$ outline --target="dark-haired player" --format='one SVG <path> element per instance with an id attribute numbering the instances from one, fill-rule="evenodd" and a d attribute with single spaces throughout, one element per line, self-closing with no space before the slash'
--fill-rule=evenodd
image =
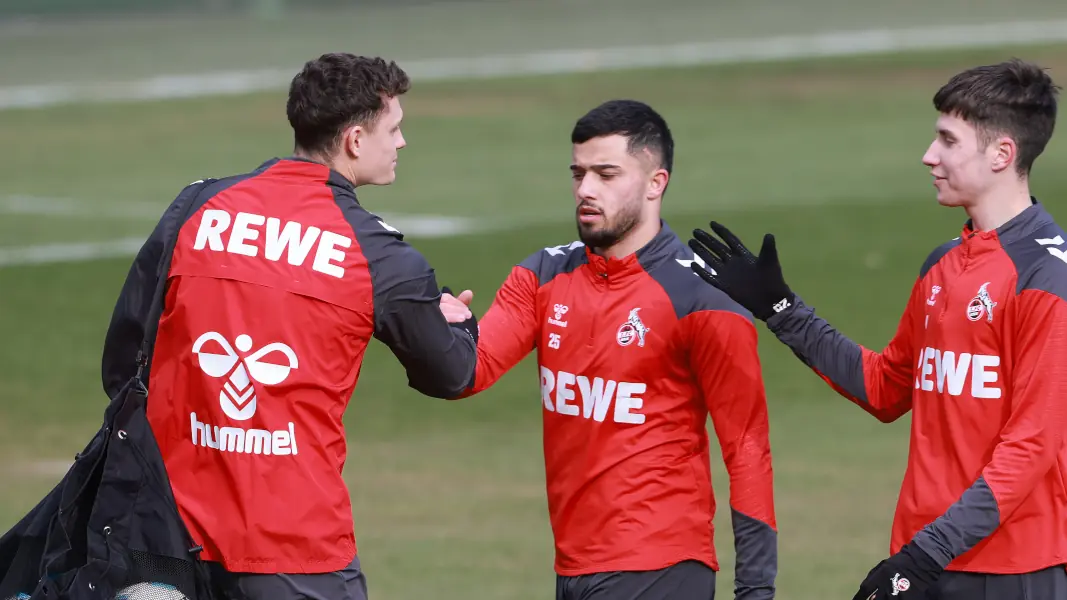
<path id="1" fill-rule="evenodd" d="M 958 237 L 934 249 L 920 269 L 895 337 L 881 353 L 864 348 L 837 332 L 791 291 L 782 276 L 772 235 L 766 235 L 757 259 L 720 223 L 711 225 L 726 243 L 698 229 L 691 244 L 707 265 L 694 267 L 698 274 L 745 306 L 836 390 L 885 423 L 913 411 L 911 446 L 892 531 L 891 556 L 871 570 L 855 597 L 859 600 L 900 599 L 982 600 L 1067 599 L 1067 341 L 1067 234 L 1029 191 L 1031 167 L 1052 136 L 1056 116 L 1058 89 L 1043 68 L 1014 60 L 958 73 L 934 95 L 936 135 L 922 160 L 933 176 L 939 204 L 963 208 L 969 218 Z"/>
<path id="2" fill-rule="evenodd" d="M 572 130 L 572 177 L 579 241 L 539 250 L 513 268 L 481 322 L 475 383 L 467 395 L 487 389 L 530 352 L 536 350 L 541 390 L 548 503 L 556 547 L 557 600 L 711 600 L 718 566 L 712 535 L 716 503 L 710 479 L 708 420 L 709 413 L 730 479 L 730 504 L 736 553 L 735 598 L 749 600 L 773 598 L 777 566 L 777 543 L 767 411 L 754 323 L 747 311 L 694 275 L 689 267 L 694 255 L 660 218 L 661 201 L 672 171 L 673 141 L 665 120 L 650 107 L 637 101 L 613 100 L 595 108 L 579 119 Z M 446 295 L 441 308 L 461 321 L 466 315 L 464 302 Z"/>
<path id="3" fill-rule="evenodd" d="M 213 582 L 223 600 L 365 599 L 366 587 L 356 550 L 351 505 L 342 469 L 347 453 L 342 418 L 356 384 L 365 350 L 372 337 L 384 342 L 405 367 L 412 387 L 431 396 L 452 397 L 468 387 L 473 377 L 476 326 L 451 328 L 439 311 L 439 291 L 431 267 L 397 232 L 357 202 L 356 187 L 393 183 L 398 150 L 404 146 L 399 98 L 409 89 L 409 78 L 394 62 L 348 54 L 328 54 L 308 62 L 292 81 L 286 110 L 296 139 L 293 157 L 269 160 L 250 173 L 196 182 L 181 191 L 136 258 L 117 303 L 104 346 L 103 384 L 111 397 L 133 374 L 158 276 L 167 277 L 166 300 L 151 361 L 147 415 L 162 455 L 181 517 L 211 568 Z M 163 244 L 177 232 L 177 242 L 168 273 L 158 273 Z"/>

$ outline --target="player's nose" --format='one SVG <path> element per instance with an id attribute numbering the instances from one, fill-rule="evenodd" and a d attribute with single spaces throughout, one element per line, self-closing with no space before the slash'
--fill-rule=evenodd
<path id="1" fill-rule="evenodd" d="M 925 166 L 929 167 L 933 167 L 939 164 L 939 158 L 936 152 L 933 143 L 927 149 L 922 158 L 922 162 Z"/>

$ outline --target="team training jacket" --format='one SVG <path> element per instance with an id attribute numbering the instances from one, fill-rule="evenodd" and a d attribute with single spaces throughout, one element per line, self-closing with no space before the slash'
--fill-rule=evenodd
<path id="1" fill-rule="evenodd" d="M 540 381 L 548 504 L 556 548 L 555 571 L 566 576 L 608 571 L 659 569 L 690 558 L 718 569 L 713 544 L 715 501 L 710 479 L 709 446 L 706 423 L 710 413 L 730 478 L 732 520 L 738 551 L 736 573 L 740 598 L 772 598 L 777 559 L 772 474 L 766 402 L 757 349 L 757 333 L 750 315 L 722 293 L 704 284 L 691 270 L 692 253 L 665 224 L 651 243 L 625 258 L 605 260 L 578 242 L 540 250 L 512 269 L 480 323 L 475 387 L 468 394 L 484 391 L 536 347 Z"/>
<path id="2" fill-rule="evenodd" d="M 296 159 L 273 159 L 249 174 L 191 184 L 174 201 L 134 262 L 117 303 L 105 343 L 102 379 L 110 397 L 130 377 L 155 284 L 162 240 L 180 226 L 150 370 L 147 415 L 162 454 L 179 511 L 205 560 L 219 561 L 230 571 L 265 573 L 333 572 L 350 564 L 356 552 L 350 500 L 342 474 L 347 444 L 341 417 L 352 394 L 369 340 L 374 336 L 388 345 L 407 370 L 410 385 L 424 394 L 451 398 L 471 384 L 475 359 L 474 340 L 448 325 L 439 309 L 439 292 L 431 267 L 395 230 L 359 205 L 351 182 L 323 165 Z"/>
<path id="3" fill-rule="evenodd" d="M 1003 574 L 1025 573 L 1067 562 L 1067 355 L 1067 236 L 1037 201 L 996 231 L 975 231 L 967 223 L 961 236 L 937 248 L 923 265 L 894 338 L 880 354 L 860 346 L 841 335 L 801 302 L 768 320 L 769 327 L 835 389 L 884 422 L 893 421 L 912 409 L 910 453 L 892 530 L 891 552 L 912 540 L 950 570 Z"/>

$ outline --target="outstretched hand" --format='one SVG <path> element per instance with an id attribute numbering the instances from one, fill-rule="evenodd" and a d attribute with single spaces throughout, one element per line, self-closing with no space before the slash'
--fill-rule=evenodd
<path id="1" fill-rule="evenodd" d="M 759 256 L 754 256 L 742 242 L 724 226 L 712 220 L 710 227 L 722 240 L 701 229 L 695 229 L 688 245 L 704 263 L 692 262 L 692 268 L 703 280 L 721 290 L 749 311 L 758 319 L 765 321 L 773 315 L 790 307 L 795 303 L 794 295 L 783 278 L 773 235 L 768 233 L 764 237 Z"/>
<path id="2" fill-rule="evenodd" d="M 471 290 L 465 290 L 457 296 L 453 296 L 449 287 L 444 287 L 442 291 L 440 304 L 441 310 L 446 319 L 450 323 L 462 323 L 473 316 L 469 306 L 474 294 Z"/>
<path id="3" fill-rule="evenodd" d="M 453 327 L 464 331 L 477 344 L 479 332 L 477 320 L 469 306 L 474 294 L 471 290 L 465 290 L 457 296 L 453 296 L 452 291 L 447 286 L 442 288 L 440 308 L 447 322 Z"/>

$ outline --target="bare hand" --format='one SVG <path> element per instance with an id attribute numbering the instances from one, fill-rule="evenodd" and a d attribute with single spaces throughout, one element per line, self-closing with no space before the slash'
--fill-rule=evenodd
<path id="1" fill-rule="evenodd" d="M 441 297 L 440 308 L 448 323 L 461 323 L 472 317 L 472 313 L 469 306 L 474 294 L 471 290 L 465 290 L 457 297 L 447 292 L 442 292 Z"/>

